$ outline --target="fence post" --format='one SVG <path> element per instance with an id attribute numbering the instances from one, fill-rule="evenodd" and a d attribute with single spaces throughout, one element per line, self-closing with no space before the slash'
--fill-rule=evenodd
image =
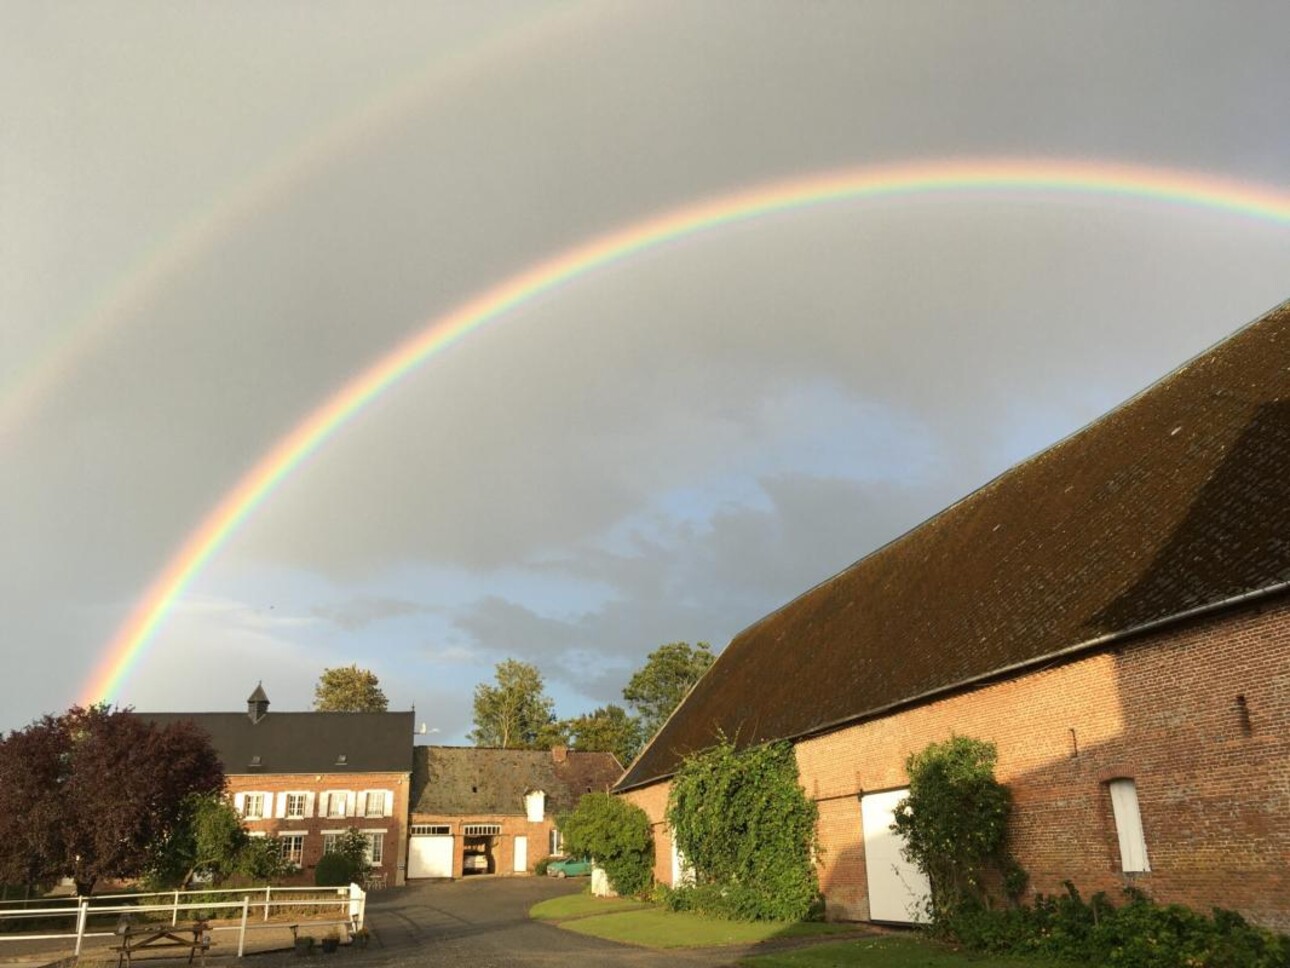
<path id="1" fill-rule="evenodd" d="M 175 889 L 172 914 L 172 926 L 177 925 L 177 919 L 178 915 L 180 891 Z"/>
<path id="2" fill-rule="evenodd" d="M 265 891 L 264 912 L 263 919 L 266 923 L 269 919 L 270 905 L 271 889 L 271 885 L 266 885 Z"/>
<path id="3" fill-rule="evenodd" d="M 74 954 L 78 957 L 81 953 L 83 939 L 87 920 L 88 904 L 88 898 L 84 897 L 80 899 L 77 915 L 77 929 L 76 942 Z"/>
<path id="4" fill-rule="evenodd" d="M 237 957 L 242 958 L 244 954 L 245 941 L 249 911 L 249 895 L 244 896 L 242 912 L 240 924 L 240 931 Z"/>

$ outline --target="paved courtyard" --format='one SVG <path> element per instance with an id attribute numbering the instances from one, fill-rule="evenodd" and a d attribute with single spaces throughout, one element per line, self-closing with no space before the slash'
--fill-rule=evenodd
<path id="1" fill-rule="evenodd" d="M 729 965 L 749 950 L 728 948 L 687 951 L 653 951 L 587 937 L 528 919 L 527 910 L 540 900 L 580 891 L 586 881 L 542 878 L 481 878 L 418 885 L 369 895 L 368 923 L 374 937 L 367 953 L 347 952 L 345 959 L 357 968 L 370 964 L 456 966 L 475 968 L 519 968 L 523 966 L 579 966 L 622 965 L 631 968 L 664 968 L 691 965 L 706 968 Z"/>

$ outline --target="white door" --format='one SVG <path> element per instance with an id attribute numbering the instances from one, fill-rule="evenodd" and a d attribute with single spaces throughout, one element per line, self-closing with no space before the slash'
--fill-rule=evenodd
<path id="1" fill-rule="evenodd" d="M 413 835 L 410 839 L 408 878 L 452 877 L 454 852 L 453 837 L 449 835 Z"/>
<path id="2" fill-rule="evenodd" d="M 871 920 L 907 923 L 925 923 L 927 919 L 926 905 L 929 894 L 929 884 L 924 874 L 901 854 L 904 839 L 891 829 L 895 810 L 900 801 L 908 796 L 908 789 L 866 795 L 861 798 L 862 823 Z"/>
<path id="3" fill-rule="evenodd" d="M 527 872 L 527 836 L 516 835 L 514 839 L 514 859 L 513 870 L 516 872 Z"/>

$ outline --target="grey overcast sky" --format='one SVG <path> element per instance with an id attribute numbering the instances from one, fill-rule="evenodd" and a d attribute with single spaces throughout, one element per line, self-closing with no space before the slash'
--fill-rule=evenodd
<path id="1" fill-rule="evenodd" d="M 1283 3 L 1091 2 L 704 2 L 8 3 L 0 5 L 0 618 L 3 622 L 0 725 L 9 729 L 74 702 L 133 605 L 213 505 L 274 442 L 360 369 L 463 300 L 580 241 L 667 210 L 759 184 L 839 169 L 980 157 L 1119 163 L 1189 171 L 1290 194 L 1290 13 Z M 641 255 L 546 294 L 436 356 L 356 418 L 278 488 L 190 585 L 111 698 L 144 709 L 236 710 L 260 679 L 277 708 L 306 708 L 322 667 L 354 662 L 377 671 L 392 701 L 455 742 L 469 729 L 471 689 L 508 655 L 539 665 L 564 716 L 613 699 L 649 649 L 669 640 L 725 642 L 742 627 L 1105 410 L 1290 295 L 1290 223 L 1138 198 L 995 189 L 830 204 L 731 226 Z"/>

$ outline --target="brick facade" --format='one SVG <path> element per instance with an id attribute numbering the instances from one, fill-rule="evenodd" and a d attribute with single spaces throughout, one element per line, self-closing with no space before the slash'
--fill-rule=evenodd
<path id="1" fill-rule="evenodd" d="M 314 883 L 314 870 L 324 851 L 324 834 L 342 832 L 351 827 L 383 835 L 381 860 L 373 865 L 373 874 L 384 874 L 387 885 L 399 885 L 405 882 L 407 861 L 407 819 L 409 807 L 410 773 L 311 773 L 307 774 L 231 774 L 227 776 L 228 795 L 243 816 L 246 827 L 253 836 L 280 837 L 285 834 L 303 834 L 302 853 L 297 873 L 283 879 L 283 883 L 306 885 Z M 307 809 L 302 817 L 281 816 L 280 794 L 307 793 Z M 247 794 L 267 793 L 263 818 L 248 814 Z M 364 793 L 388 791 L 388 802 L 366 810 Z M 348 794 L 344 810 L 329 809 L 333 795 Z"/>
<path id="2" fill-rule="evenodd" d="M 955 734 L 990 740 L 998 744 L 998 777 L 1013 791 L 1012 849 L 1031 877 L 1031 891 L 1057 892 L 1068 878 L 1086 895 L 1103 890 L 1115 897 L 1130 882 L 1161 902 L 1236 909 L 1257 923 L 1284 931 L 1290 929 L 1290 605 L 1283 597 L 1279 604 L 1228 612 L 1124 642 L 1120 646 L 800 741 L 795 745 L 803 787 L 820 806 L 821 881 L 831 919 L 867 919 L 869 911 L 859 796 L 906 785 L 903 762 L 910 753 Z M 1123 874 L 1107 782 L 1132 777 L 1136 785 L 1151 871 Z M 656 826 L 656 878 L 670 881 L 670 849 L 662 823 L 668 784 L 658 783 L 623 794 L 645 809 Z"/>
<path id="3" fill-rule="evenodd" d="M 523 816 L 491 814 L 472 815 L 468 817 L 438 814 L 414 813 L 411 820 L 412 825 L 428 824 L 448 827 L 453 839 L 453 878 L 463 877 L 465 845 L 464 828 L 469 824 L 498 824 L 501 832 L 493 838 L 492 856 L 494 869 L 489 872 L 501 875 L 531 874 L 537 863 L 551 856 L 550 847 L 551 832 L 555 829 L 554 819 L 548 815 L 540 822 L 530 822 Z M 523 871 L 515 871 L 515 839 L 518 835 L 527 838 L 526 861 Z"/>

